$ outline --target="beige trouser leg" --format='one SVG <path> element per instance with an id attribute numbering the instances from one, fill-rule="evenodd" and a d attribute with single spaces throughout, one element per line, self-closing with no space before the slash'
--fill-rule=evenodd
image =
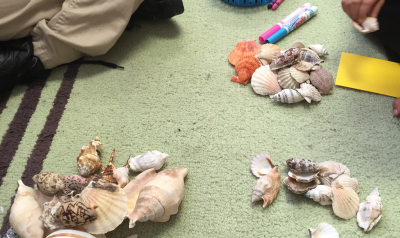
<path id="1" fill-rule="evenodd" d="M 112 47 L 123 32 L 130 18 L 133 13 L 144 0 L 67 0 L 63 1 L 57 0 L 0 0 L 0 40 L 7 40 L 13 38 L 21 38 L 29 34 L 33 35 L 34 54 L 39 57 L 47 70 L 62 64 L 71 62 L 86 55 L 94 56 L 104 54 Z M 3 13 L 6 13 L 5 18 Z"/>

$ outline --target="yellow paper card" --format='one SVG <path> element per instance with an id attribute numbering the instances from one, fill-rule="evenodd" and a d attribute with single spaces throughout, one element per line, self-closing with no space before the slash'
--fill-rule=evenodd
<path id="1" fill-rule="evenodd" d="M 362 56 L 352 54 L 343 52 L 341 56 L 341 59 L 335 84 L 341 86 L 353 88 L 394 97 L 400 97 L 400 64 L 383 60 Z"/>

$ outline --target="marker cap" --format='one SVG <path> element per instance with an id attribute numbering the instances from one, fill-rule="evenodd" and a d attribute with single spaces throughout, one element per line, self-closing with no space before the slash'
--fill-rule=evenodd
<path id="1" fill-rule="evenodd" d="M 266 39 L 264 43 L 270 43 L 272 44 L 276 42 L 282 38 L 289 33 L 287 31 L 285 28 L 283 28 L 281 29 L 267 39 Z"/>
<path id="2" fill-rule="evenodd" d="M 281 29 L 281 26 L 277 24 L 270 29 L 261 35 L 259 38 L 260 43 L 262 43 L 263 44 L 266 40 L 268 38 Z"/>

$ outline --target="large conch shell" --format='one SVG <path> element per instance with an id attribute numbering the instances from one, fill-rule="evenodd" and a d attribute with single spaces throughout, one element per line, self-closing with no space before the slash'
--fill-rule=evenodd
<path id="1" fill-rule="evenodd" d="M 248 82 L 251 78 L 253 74 L 261 65 L 261 64 L 258 59 L 254 56 L 248 56 L 239 60 L 235 66 L 235 69 L 238 75 L 239 76 L 232 76 L 231 81 L 244 84 L 247 84 Z"/>
<path id="2" fill-rule="evenodd" d="M 339 217 L 343 219 L 350 219 L 356 216 L 359 206 L 359 198 L 356 192 L 350 187 L 332 187 L 332 205 L 334 213 Z"/>
<path id="3" fill-rule="evenodd" d="M 276 58 L 280 55 L 281 48 L 276 45 L 272 44 L 263 44 L 261 47 L 260 52 L 257 56 L 257 58 L 264 64 L 262 65 L 267 65 L 269 64 Z"/>
<path id="4" fill-rule="evenodd" d="M 272 100 L 284 103 L 295 103 L 304 100 L 304 98 L 300 93 L 295 90 L 291 89 L 285 89 L 280 92 L 274 95 L 271 95 L 270 98 Z"/>
<path id="5" fill-rule="evenodd" d="M 286 177 L 284 180 L 284 183 L 290 191 L 296 194 L 302 194 L 317 187 L 318 183 L 317 180 L 314 180 L 308 183 L 302 183 L 298 182 L 294 179 L 290 177 Z"/>
<path id="6" fill-rule="evenodd" d="M 320 56 L 329 55 L 327 51 L 326 50 L 323 45 L 317 44 L 315 45 L 309 45 L 309 48 L 318 54 L 318 56 Z"/>
<path id="7" fill-rule="evenodd" d="M 290 68 L 288 67 L 286 67 L 279 70 L 278 73 L 277 77 L 279 85 L 284 89 L 296 89 L 300 87 L 300 83 L 297 82 L 292 76 L 290 72 Z"/>
<path id="8" fill-rule="evenodd" d="M 63 194 L 64 195 L 71 194 L 69 193 L 73 192 L 76 194 L 81 193 L 82 190 L 87 186 L 90 181 L 90 180 L 82 176 L 78 175 L 70 175 L 63 178 L 64 185 Z"/>
<path id="9" fill-rule="evenodd" d="M 312 199 L 317 202 L 318 202 L 322 205 L 331 205 L 332 203 L 332 191 L 331 187 L 323 185 L 318 185 L 316 188 L 309 191 L 304 194 L 307 197 Z"/>
<path id="10" fill-rule="evenodd" d="M 378 18 L 367 17 L 364 22 L 360 25 L 356 22 L 353 21 L 352 23 L 353 27 L 359 31 L 360 32 L 364 34 L 370 33 L 379 30 L 379 23 L 377 19 Z"/>
<path id="11" fill-rule="evenodd" d="M 41 172 L 41 173 L 34 175 L 32 179 L 36 184 L 39 191 L 40 191 L 47 196 L 52 196 L 64 189 L 64 185 L 62 177 L 58 174 L 54 172 Z"/>
<path id="12" fill-rule="evenodd" d="M 269 173 L 276 165 L 273 164 L 271 160 L 269 155 L 264 153 L 259 153 L 261 154 L 257 154 L 252 160 L 251 163 L 250 168 L 254 176 L 255 175 L 257 177 L 261 177 Z"/>
<path id="13" fill-rule="evenodd" d="M 339 235 L 336 229 L 331 225 L 327 223 L 321 223 L 314 229 L 309 229 L 309 232 L 310 238 L 339 238 Z"/>
<path id="14" fill-rule="evenodd" d="M 184 178 L 187 174 L 188 170 L 185 168 L 180 168 L 176 169 L 165 170 L 159 173 L 150 180 L 142 189 L 137 200 L 136 205 L 132 213 L 128 215 L 130 228 L 134 227 L 136 222 L 139 221 L 143 222 L 149 220 L 157 222 L 165 222 L 169 220 L 171 215 L 178 213 L 178 208 L 183 198 L 184 188 Z"/>
<path id="15" fill-rule="evenodd" d="M 333 76 L 328 70 L 321 67 L 320 67 L 314 71 L 313 70 L 310 74 L 310 78 L 311 84 L 317 88 L 321 93 L 322 94 L 328 94 L 332 93 L 331 90 L 332 86 L 334 85 L 334 81 Z"/>
<path id="16" fill-rule="evenodd" d="M 11 210 L 9 219 L 11 226 L 16 234 L 17 234 L 22 238 L 42 238 L 44 235 L 44 229 L 43 222 L 38 219 L 42 213 L 42 209 L 39 203 L 36 198 L 35 190 L 29 187 L 25 186 L 20 179 L 18 182 L 18 188 Z"/>
<path id="17" fill-rule="evenodd" d="M 79 172 L 81 176 L 87 177 L 91 174 L 93 173 L 100 167 L 101 163 L 100 157 L 98 155 L 97 150 L 100 150 L 101 143 L 99 137 L 96 137 L 93 141 L 89 142 L 86 146 L 83 146 L 80 153 L 78 154 L 77 159 L 77 163 Z"/>
<path id="18" fill-rule="evenodd" d="M 252 194 L 252 202 L 254 202 L 263 199 L 264 203 L 262 204 L 264 209 L 267 205 L 271 204 L 276 197 L 279 191 L 280 187 L 280 175 L 278 171 L 278 166 L 275 166 L 268 174 L 263 176 L 258 179 L 254 187 Z"/>
<path id="19" fill-rule="evenodd" d="M 251 40 L 245 40 L 247 41 L 240 42 L 236 44 L 237 47 L 233 50 L 230 53 L 228 58 L 230 63 L 234 65 L 236 65 L 238 61 L 244 57 L 253 56 L 257 55 L 260 51 L 261 47 L 255 41 Z"/>
<path id="20" fill-rule="evenodd" d="M 320 168 L 319 179 L 323 185 L 331 186 L 331 184 L 332 180 L 342 174 L 346 174 L 350 176 L 350 171 L 347 166 L 344 165 L 340 163 L 333 161 L 327 161 L 319 163 Z"/>
<path id="21" fill-rule="evenodd" d="M 127 168 L 129 160 L 127 160 L 126 164 L 122 167 L 118 168 L 114 170 L 113 171 L 113 176 L 116 180 L 118 185 L 122 188 L 124 188 L 129 182 L 129 169 Z"/>
<path id="22" fill-rule="evenodd" d="M 290 48 L 282 53 L 282 54 L 271 62 L 270 66 L 271 70 L 275 70 L 278 69 L 295 64 L 300 60 L 300 54 L 301 50 L 297 48 Z"/>
<path id="23" fill-rule="evenodd" d="M 168 157 L 168 154 L 159 152 L 160 151 L 155 150 L 151 152 L 149 150 L 146 154 L 135 156 L 137 157 L 130 158 L 129 161 L 130 169 L 135 172 L 140 172 L 153 168 L 156 170 L 160 169 L 163 165 Z"/>
<path id="24" fill-rule="evenodd" d="M 382 211 L 383 207 L 382 205 L 380 195 L 379 197 L 378 187 L 376 187 L 363 203 L 360 204 L 357 216 L 357 221 L 359 226 L 364 229 L 365 232 L 370 231 L 380 220 L 382 216 Z"/>
<path id="25" fill-rule="evenodd" d="M 315 101 L 317 102 L 321 101 L 322 97 L 318 90 L 313 86 L 311 84 L 303 83 L 300 85 L 300 89 L 297 89 L 297 90 L 305 99 L 308 103 L 311 103 L 311 101 Z"/>
<path id="26" fill-rule="evenodd" d="M 262 66 L 255 71 L 252 76 L 251 83 L 251 85 L 255 93 L 262 95 L 272 95 L 277 93 L 281 91 L 282 90 L 278 82 L 277 78 L 277 74 L 274 70 L 273 72 L 267 64 L 266 66 Z"/>
<path id="27" fill-rule="evenodd" d="M 285 162 L 282 164 L 286 167 L 292 172 L 296 174 L 307 173 L 314 173 L 318 172 L 320 168 L 318 163 L 317 163 L 313 161 L 302 159 L 292 158 L 290 159 L 289 159 Z"/>

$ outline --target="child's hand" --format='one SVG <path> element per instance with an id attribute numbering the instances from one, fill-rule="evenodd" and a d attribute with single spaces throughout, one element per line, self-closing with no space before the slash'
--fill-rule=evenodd
<path id="1" fill-rule="evenodd" d="M 394 116 L 399 116 L 400 114 L 400 98 L 396 99 L 393 103 L 393 112 Z"/>
<path id="2" fill-rule="evenodd" d="M 372 18 L 377 18 L 379 12 L 381 8 L 384 4 L 385 0 L 342 0 L 342 7 L 345 13 L 354 21 L 360 24 L 360 25 L 363 23 L 367 16 L 374 17 Z"/>

